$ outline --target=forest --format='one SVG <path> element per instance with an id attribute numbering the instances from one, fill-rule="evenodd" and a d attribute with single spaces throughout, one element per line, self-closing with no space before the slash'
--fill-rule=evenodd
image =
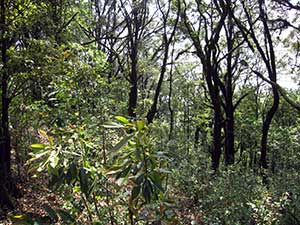
<path id="1" fill-rule="evenodd" d="M 0 0 L 0 96 L 1 121 L 0 126 L 0 224 L 24 224 L 159 225 L 300 225 L 300 81 L 300 1 L 296 0 Z"/>

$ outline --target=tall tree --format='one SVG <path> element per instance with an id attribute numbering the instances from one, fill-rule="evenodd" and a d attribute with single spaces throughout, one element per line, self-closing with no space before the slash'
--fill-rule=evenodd
<path id="1" fill-rule="evenodd" d="M 193 18 L 190 18 L 187 12 L 188 9 L 185 1 L 183 1 L 185 7 L 181 15 L 185 25 L 186 31 L 196 50 L 196 54 L 200 59 L 202 66 L 202 70 L 207 86 L 214 114 L 213 117 L 213 140 L 211 152 L 212 160 L 212 169 L 217 170 L 219 166 L 222 148 L 222 126 L 223 120 L 221 99 L 220 92 L 219 56 L 220 55 L 218 43 L 220 39 L 221 32 L 225 24 L 226 18 L 228 14 L 228 10 L 227 7 L 223 1 L 218 2 L 211 2 L 207 4 L 201 1 L 196 1 L 196 9 L 200 23 L 196 29 L 193 23 Z M 200 38 L 204 36 L 204 40 Z M 221 7 L 218 5 L 221 4 Z"/>
<path id="2" fill-rule="evenodd" d="M 224 26 L 226 35 L 227 52 L 226 61 L 226 69 L 224 83 L 225 83 L 224 88 L 224 103 L 225 119 L 224 123 L 225 143 L 225 152 L 224 150 L 225 162 L 227 164 L 234 164 L 234 116 L 233 93 L 233 89 L 234 61 L 233 63 L 234 57 L 234 46 L 235 42 L 234 31 L 234 26 L 232 17 L 229 14 L 227 20 L 227 24 L 228 25 Z M 231 1 L 227 1 L 228 7 L 231 7 Z"/>
<path id="3" fill-rule="evenodd" d="M 138 62 L 139 64 L 139 50 L 141 43 L 146 31 L 146 26 L 148 22 L 148 11 L 147 0 L 132 0 L 129 6 L 131 11 L 128 10 L 128 6 L 125 1 L 121 1 L 122 11 L 125 19 L 126 29 L 128 34 L 127 48 L 128 53 L 129 61 L 128 69 L 129 73 L 128 79 L 130 84 L 129 98 L 128 109 L 128 115 L 133 118 L 136 118 L 136 113 L 138 97 L 138 80 L 140 79 Z"/>
<path id="4" fill-rule="evenodd" d="M 243 54 L 247 54 L 243 50 L 243 46 L 245 42 L 239 33 L 238 27 L 236 25 L 233 17 L 230 11 L 237 7 L 236 3 L 230 0 L 226 0 L 226 6 L 228 9 L 228 15 L 226 19 L 226 23 L 224 26 L 224 40 L 226 44 L 224 49 L 225 53 L 223 57 L 224 59 L 224 65 L 219 67 L 223 74 L 223 77 L 220 83 L 220 87 L 222 92 L 223 100 L 222 106 L 223 106 L 225 115 L 224 122 L 224 152 L 225 164 L 228 165 L 233 164 L 235 160 L 235 121 L 234 114 L 238 106 L 241 102 L 249 93 L 246 93 L 239 97 L 235 99 L 234 95 L 236 87 L 236 82 L 240 77 L 240 75 L 244 69 L 241 62 Z"/>
<path id="5" fill-rule="evenodd" d="M 159 97 L 164 79 L 167 68 L 168 59 L 169 59 L 170 48 L 176 32 L 178 23 L 180 16 L 180 4 L 179 0 L 178 0 L 176 4 L 177 5 L 176 14 L 175 20 L 173 22 L 172 27 L 169 27 L 168 24 L 171 19 L 171 15 L 170 17 L 171 11 L 172 3 L 170 0 L 167 4 L 167 8 L 165 13 L 163 7 L 160 2 L 161 1 L 157 1 L 157 5 L 159 10 L 161 12 L 162 24 L 163 24 L 162 45 L 163 53 L 162 64 L 160 68 L 160 73 L 158 83 L 157 83 L 153 99 L 153 102 L 147 114 L 147 119 L 148 123 L 152 123 L 154 118 L 157 111 Z"/>
<path id="6" fill-rule="evenodd" d="M 7 3 L 5 0 L 1 0 L 0 5 L 1 3 L 1 17 L 0 25 L 1 27 L 1 62 L 2 66 L 1 71 L 1 117 L 0 156 L 0 181 L 1 179 L 0 190 L 1 193 L 0 198 L 0 204 L 3 204 L 12 207 L 12 202 L 9 201 L 9 195 L 8 195 L 11 190 L 11 141 L 9 129 L 9 107 L 10 99 L 8 95 L 8 89 L 9 73 L 7 65 L 8 61 L 8 56 L 7 51 L 9 47 L 9 36 L 8 25 L 6 20 L 7 16 Z"/>
<path id="7" fill-rule="evenodd" d="M 279 94 L 278 90 L 276 86 L 277 82 L 277 77 L 276 60 L 273 41 L 270 27 L 268 23 L 268 11 L 267 13 L 268 6 L 264 0 L 259 0 L 256 4 L 254 8 L 259 12 L 258 18 L 253 18 L 253 14 L 249 11 L 249 7 L 247 7 L 246 2 L 242 2 L 243 11 L 244 11 L 247 22 L 248 29 L 244 27 L 236 20 L 237 23 L 241 29 L 244 33 L 244 37 L 248 38 L 247 35 L 254 42 L 254 48 L 252 45 L 251 49 L 255 48 L 258 52 L 262 60 L 265 65 L 268 77 L 273 83 L 271 85 L 273 98 L 273 102 L 271 107 L 268 111 L 264 119 L 262 127 L 261 147 L 260 148 L 261 154 L 260 159 L 261 167 L 267 170 L 268 166 L 267 158 L 268 140 L 268 135 L 271 123 L 274 116 L 278 108 L 279 104 Z M 262 43 L 259 41 L 261 32 L 260 30 L 255 28 L 257 21 L 261 22 L 261 27 L 263 39 Z M 253 72 L 260 77 L 264 77 L 261 71 L 253 68 Z M 247 40 L 248 44 L 250 45 L 250 40 Z M 252 2 L 248 4 L 253 4 Z"/>
<path id="8" fill-rule="evenodd" d="M 1 0 L 0 18 L 1 34 L 0 32 L 1 62 L 1 115 L 0 146 L 0 177 L 1 181 L 0 188 L 2 193 L 0 197 L 0 203 L 13 207 L 12 206 L 9 195 L 14 195 L 18 194 L 12 177 L 11 166 L 11 158 L 10 113 L 10 106 L 15 97 L 24 91 L 31 92 L 31 96 L 39 100 L 42 98 L 41 90 L 37 90 L 40 83 L 47 82 L 47 79 L 41 79 L 40 73 L 31 73 L 34 67 L 40 67 L 40 61 L 34 59 L 40 59 L 37 52 L 32 51 L 41 41 L 47 39 L 49 43 L 55 42 L 57 46 L 64 42 L 63 38 L 67 27 L 74 18 L 62 13 L 66 5 L 66 1 L 16 1 L 11 1 Z M 41 14 L 45 16 L 43 19 L 40 18 Z"/>

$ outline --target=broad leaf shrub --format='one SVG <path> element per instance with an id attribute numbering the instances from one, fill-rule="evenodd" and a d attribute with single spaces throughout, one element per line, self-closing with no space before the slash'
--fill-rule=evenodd
<path id="1" fill-rule="evenodd" d="M 106 173 L 108 176 L 112 175 L 116 182 L 127 196 L 127 203 L 129 220 L 133 223 L 133 221 L 152 221 L 152 222 L 172 219 L 172 216 L 168 215 L 167 216 L 169 203 L 170 203 L 164 194 L 165 190 L 163 186 L 163 182 L 169 171 L 163 167 L 166 163 L 166 157 L 163 151 L 157 151 L 154 145 L 156 142 L 155 137 L 151 131 L 151 127 L 146 124 L 144 120 L 129 121 L 124 117 L 119 116 L 115 117 L 118 122 L 116 123 L 108 123 L 104 124 L 105 128 L 122 130 L 123 136 L 113 147 L 108 156 L 107 172 Z"/>
<path id="2" fill-rule="evenodd" d="M 70 214 L 71 218 L 85 217 L 90 223 L 106 224 L 112 221 L 118 224 L 125 221 L 135 224 L 145 221 L 171 221 L 175 218 L 172 209 L 172 203 L 165 194 L 163 182 L 169 172 L 164 166 L 166 157 L 163 152 L 157 152 L 154 147 L 155 140 L 152 136 L 151 129 L 143 120 L 130 121 L 124 117 L 116 116 L 116 122 L 108 122 L 103 125 L 103 132 L 108 132 L 101 138 L 104 142 L 109 141 L 108 134 L 113 137 L 111 143 L 104 143 L 95 138 L 93 133 L 89 133 L 89 127 L 85 125 L 78 126 L 70 125 L 64 128 L 59 127 L 48 132 L 42 130 L 38 131 L 44 136 L 45 143 L 32 144 L 32 157 L 28 162 L 31 166 L 32 171 L 40 173 L 47 171 L 50 176 L 50 186 L 65 199 L 64 207 Z M 54 208 L 52 214 L 62 216 Z"/>

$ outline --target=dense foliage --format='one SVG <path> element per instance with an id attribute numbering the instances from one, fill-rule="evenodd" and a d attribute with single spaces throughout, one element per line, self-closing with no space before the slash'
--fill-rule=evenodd
<path id="1" fill-rule="evenodd" d="M 60 207 L 44 204 L 47 224 L 183 224 L 300 224 L 300 188 L 299 93 L 296 76 L 299 72 L 299 22 L 300 2 L 284 0 L 233 1 L 143 0 L 43 0 L 39 1 L 17 0 L 1 0 L 0 36 L 1 58 L 0 64 L 1 78 L 0 180 L 0 205 L 4 212 L 15 207 L 21 194 L 17 184 L 24 182 L 24 173 L 31 177 L 46 178 L 44 185 L 51 189 L 60 199 Z M 11 219 L 30 224 L 42 223 L 39 218 L 21 216 L 9 214 Z M 293 84 L 292 88 L 286 87 L 289 80 Z"/>

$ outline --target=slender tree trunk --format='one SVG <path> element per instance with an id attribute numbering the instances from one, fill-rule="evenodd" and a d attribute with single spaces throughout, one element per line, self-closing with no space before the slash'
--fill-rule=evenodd
<path id="1" fill-rule="evenodd" d="M 165 42 L 167 43 L 165 47 L 164 53 L 163 64 L 162 63 L 160 74 L 158 83 L 156 87 L 153 102 L 153 104 L 152 104 L 150 109 L 147 114 L 147 120 L 148 124 L 152 123 L 156 113 L 157 113 L 157 109 L 158 101 L 161 90 L 162 84 L 163 84 L 164 76 L 166 71 L 167 61 L 169 53 L 169 43 L 165 33 L 164 43 Z"/>
<path id="2" fill-rule="evenodd" d="M 233 98 L 232 77 L 231 58 L 232 57 L 228 56 L 229 57 L 227 61 L 228 65 L 227 73 L 225 83 L 225 108 L 224 106 L 225 112 L 225 117 L 226 115 L 225 122 L 224 130 L 225 136 L 225 147 L 224 145 L 225 151 L 225 156 L 224 154 L 225 160 L 225 165 L 229 165 L 234 164 L 234 141 L 235 137 L 234 132 L 234 113 Z"/>
<path id="3" fill-rule="evenodd" d="M 135 118 L 136 116 L 137 99 L 138 93 L 138 89 L 137 80 L 136 82 L 134 78 L 131 83 L 131 86 L 129 95 L 129 99 L 128 114 L 130 117 Z"/>
<path id="4" fill-rule="evenodd" d="M 131 60 L 131 64 L 130 83 L 131 85 L 129 95 L 128 115 L 133 118 L 137 117 L 136 116 L 136 111 L 138 95 L 138 71 L 137 66 L 138 62 L 137 57 L 138 51 L 138 47 L 136 42 L 132 41 L 131 48 L 131 56 L 130 54 Z"/>
<path id="5" fill-rule="evenodd" d="M 224 154 L 225 160 L 225 165 L 229 165 L 234 164 L 234 141 L 235 137 L 234 132 L 234 109 L 232 95 L 233 97 L 232 82 L 232 73 L 231 62 L 231 58 L 229 55 L 227 60 L 228 66 L 226 78 L 225 83 L 225 108 L 224 106 L 225 112 L 225 117 L 226 115 L 225 122 L 224 130 L 225 136 L 225 147 L 224 145 L 225 151 L 225 156 Z"/>
<path id="6" fill-rule="evenodd" d="M 2 131 L 1 140 L 1 150 L 3 154 L 3 159 L 5 160 L 0 163 L 4 165 L 4 168 L 7 178 L 10 177 L 11 159 L 11 140 L 9 130 L 9 124 L 8 126 L 9 120 L 8 116 L 9 106 L 9 98 L 8 100 L 6 95 L 8 91 L 4 91 L 5 83 L 7 84 L 7 82 L 2 82 L 2 110 L 1 127 Z"/>
<path id="7" fill-rule="evenodd" d="M 268 23 L 268 16 L 267 16 L 265 0 L 259 0 L 258 3 L 260 20 L 263 26 L 263 30 L 262 34 L 264 35 L 264 46 L 260 44 L 259 40 L 255 32 L 254 27 L 251 16 L 246 5 L 242 2 L 244 11 L 248 21 L 249 29 L 249 34 L 265 65 L 267 70 L 269 79 L 273 82 L 272 86 L 273 102 L 271 108 L 269 109 L 265 118 L 263 118 L 262 132 L 260 152 L 261 152 L 260 161 L 260 166 L 264 169 L 268 169 L 268 162 L 267 158 L 268 148 L 268 135 L 270 126 L 273 118 L 278 108 L 280 96 L 276 86 L 277 78 L 276 65 L 276 61 L 273 44 L 272 37 Z M 260 77 L 264 76 L 258 71 L 253 70 L 254 73 Z M 245 34 L 243 35 L 251 47 L 251 45 L 244 32 L 240 26 L 240 30 Z M 267 176 L 263 172 L 263 178 L 264 182 L 268 182 L 266 181 Z"/>
<path id="8" fill-rule="evenodd" d="M 130 18 L 130 16 L 126 10 L 126 24 L 128 31 L 129 38 L 128 47 L 130 54 L 129 53 L 130 63 L 130 70 L 129 79 L 131 87 L 130 88 L 129 96 L 128 111 L 128 115 L 133 118 L 136 118 L 136 114 L 138 95 L 138 81 L 139 77 L 138 72 L 138 58 L 139 44 L 141 37 L 140 37 L 143 32 L 143 28 L 144 22 L 140 17 L 141 17 L 139 10 L 142 10 L 142 8 L 135 8 L 136 1 L 133 1 L 132 18 Z"/>
<path id="9" fill-rule="evenodd" d="M 197 126 L 195 131 L 194 140 L 194 149 L 197 150 L 198 148 L 200 136 L 200 132 L 201 130 L 199 126 Z"/>
<path id="10" fill-rule="evenodd" d="M 158 101 L 165 74 L 167 67 L 167 62 L 169 57 L 169 53 L 170 45 L 175 35 L 175 31 L 177 30 L 177 26 L 179 19 L 180 8 L 180 4 L 178 4 L 177 15 L 174 26 L 173 25 L 172 31 L 169 37 L 168 36 L 167 21 L 168 23 L 168 14 L 170 13 L 164 14 L 163 12 L 164 23 L 163 21 L 164 29 L 163 39 L 164 47 L 163 62 L 160 69 L 160 73 L 159 80 L 156 87 L 153 102 L 150 109 L 147 114 L 147 121 L 149 124 L 152 123 L 155 116 L 157 112 Z M 169 2 L 168 8 L 169 6 L 169 11 L 171 6 Z M 162 8 L 160 8 L 160 9 L 162 13 Z M 158 3 L 159 7 L 161 6 Z"/>
<path id="11" fill-rule="evenodd" d="M 169 135 L 169 139 L 170 141 L 173 137 L 174 123 L 174 111 L 172 107 L 172 99 L 173 85 L 172 87 L 173 83 L 173 72 L 172 67 L 173 69 L 172 65 L 171 68 L 169 82 L 169 92 L 168 107 L 170 114 L 170 124 Z"/>
<path id="12" fill-rule="evenodd" d="M 216 171 L 219 166 L 222 147 L 222 124 L 223 118 L 221 105 L 220 92 L 220 85 L 221 81 L 219 75 L 219 58 L 218 60 L 219 52 L 218 43 L 220 36 L 221 31 L 224 26 L 228 11 L 227 7 L 224 7 L 224 1 L 214 1 L 214 5 L 218 8 L 219 15 L 219 20 L 214 24 L 209 27 L 205 25 L 210 23 L 205 17 L 203 12 L 199 9 L 203 6 L 200 5 L 201 1 L 196 1 L 198 7 L 198 11 L 201 16 L 204 20 L 203 31 L 205 35 L 205 43 L 204 47 L 198 35 L 199 31 L 189 22 L 186 12 L 187 6 L 185 1 L 183 1 L 185 8 L 181 15 L 184 20 L 185 26 L 190 37 L 193 42 L 193 44 L 196 49 L 196 53 L 200 60 L 203 68 L 203 72 L 209 92 L 213 108 L 214 113 L 213 122 L 213 140 L 211 152 L 212 162 L 212 169 Z M 207 13 L 210 15 L 209 21 L 216 17 L 212 14 Z"/>
<path id="13" fill-rule="evenodd" d="M 187 118 L 186 123 L 187 123 L 186 136 L 186 155 L 189 156 L 190 152 L 190 108 L 189 101 L 187 101 L 186 104 L 186 114 Z M 187 93 L 189 93 L 189 85 L 187 88 Z"/>
<path id="14" fill-rule="evenodd" d="M 268 71 L 269 79 L 276 84 L 277 80 L 276 61 L 274 50 L 273 43 L 271 35 L 270 30 L 267 23 L 268 20 L 267 15 L 265 11 L 265 2 L 264 0 L 260 0 L 259 3 L 261 18 L 264 27 L 264 31 L 267 47 L 269 49 L 266 54 L 268 53 L 268 57 L 263 57 L 265 58 L 264 60 Z M 272 84 L 273 102 L 272 106 L 267 113 L 265 120 L 264 119 L 262 128 L 261 151 L 261 159 L 260 157 L 261 166 L 264 170 L 268 168 L 267 156 L 268 140 L 268 135 L 270 126 L 273 118 L 278 108 L 280 99 L 279 93 L 276 86 Z"/>
<path id="15" fill-rule="evenodd" d="M 279 104 L 279 95 L 278 91 L 276 87 L 272 87 L 273 95 L 273 102 L 272 106 L 269 111 L 268 111 L 265 119 L 263 123 L 262 129 L 261 148 L 261 158 L 260 156 L 261 167 L 264 169 L 268 169 L 267 151 L 268 147 L 268 135 L 270 126 L 273 118 L 278 108 Z"/>
<path id="16" fill-rule="evenodd" d="M 148 113 L 147 114 L 147 120 L 148 124 L 152 123 L 156 113 L 157 113 L 157 109 L 158 101 L 161 89 L 161 88 L 163 81 L 166 69 L 168 54 L 169 50 L 169 46 L 166 46 L 165 52 L 164 54 L 163 65 L 161 66 L 161 70 L 159 80 L 157 85 L 156 88 L 154 96 L 153 103 Z"/>

